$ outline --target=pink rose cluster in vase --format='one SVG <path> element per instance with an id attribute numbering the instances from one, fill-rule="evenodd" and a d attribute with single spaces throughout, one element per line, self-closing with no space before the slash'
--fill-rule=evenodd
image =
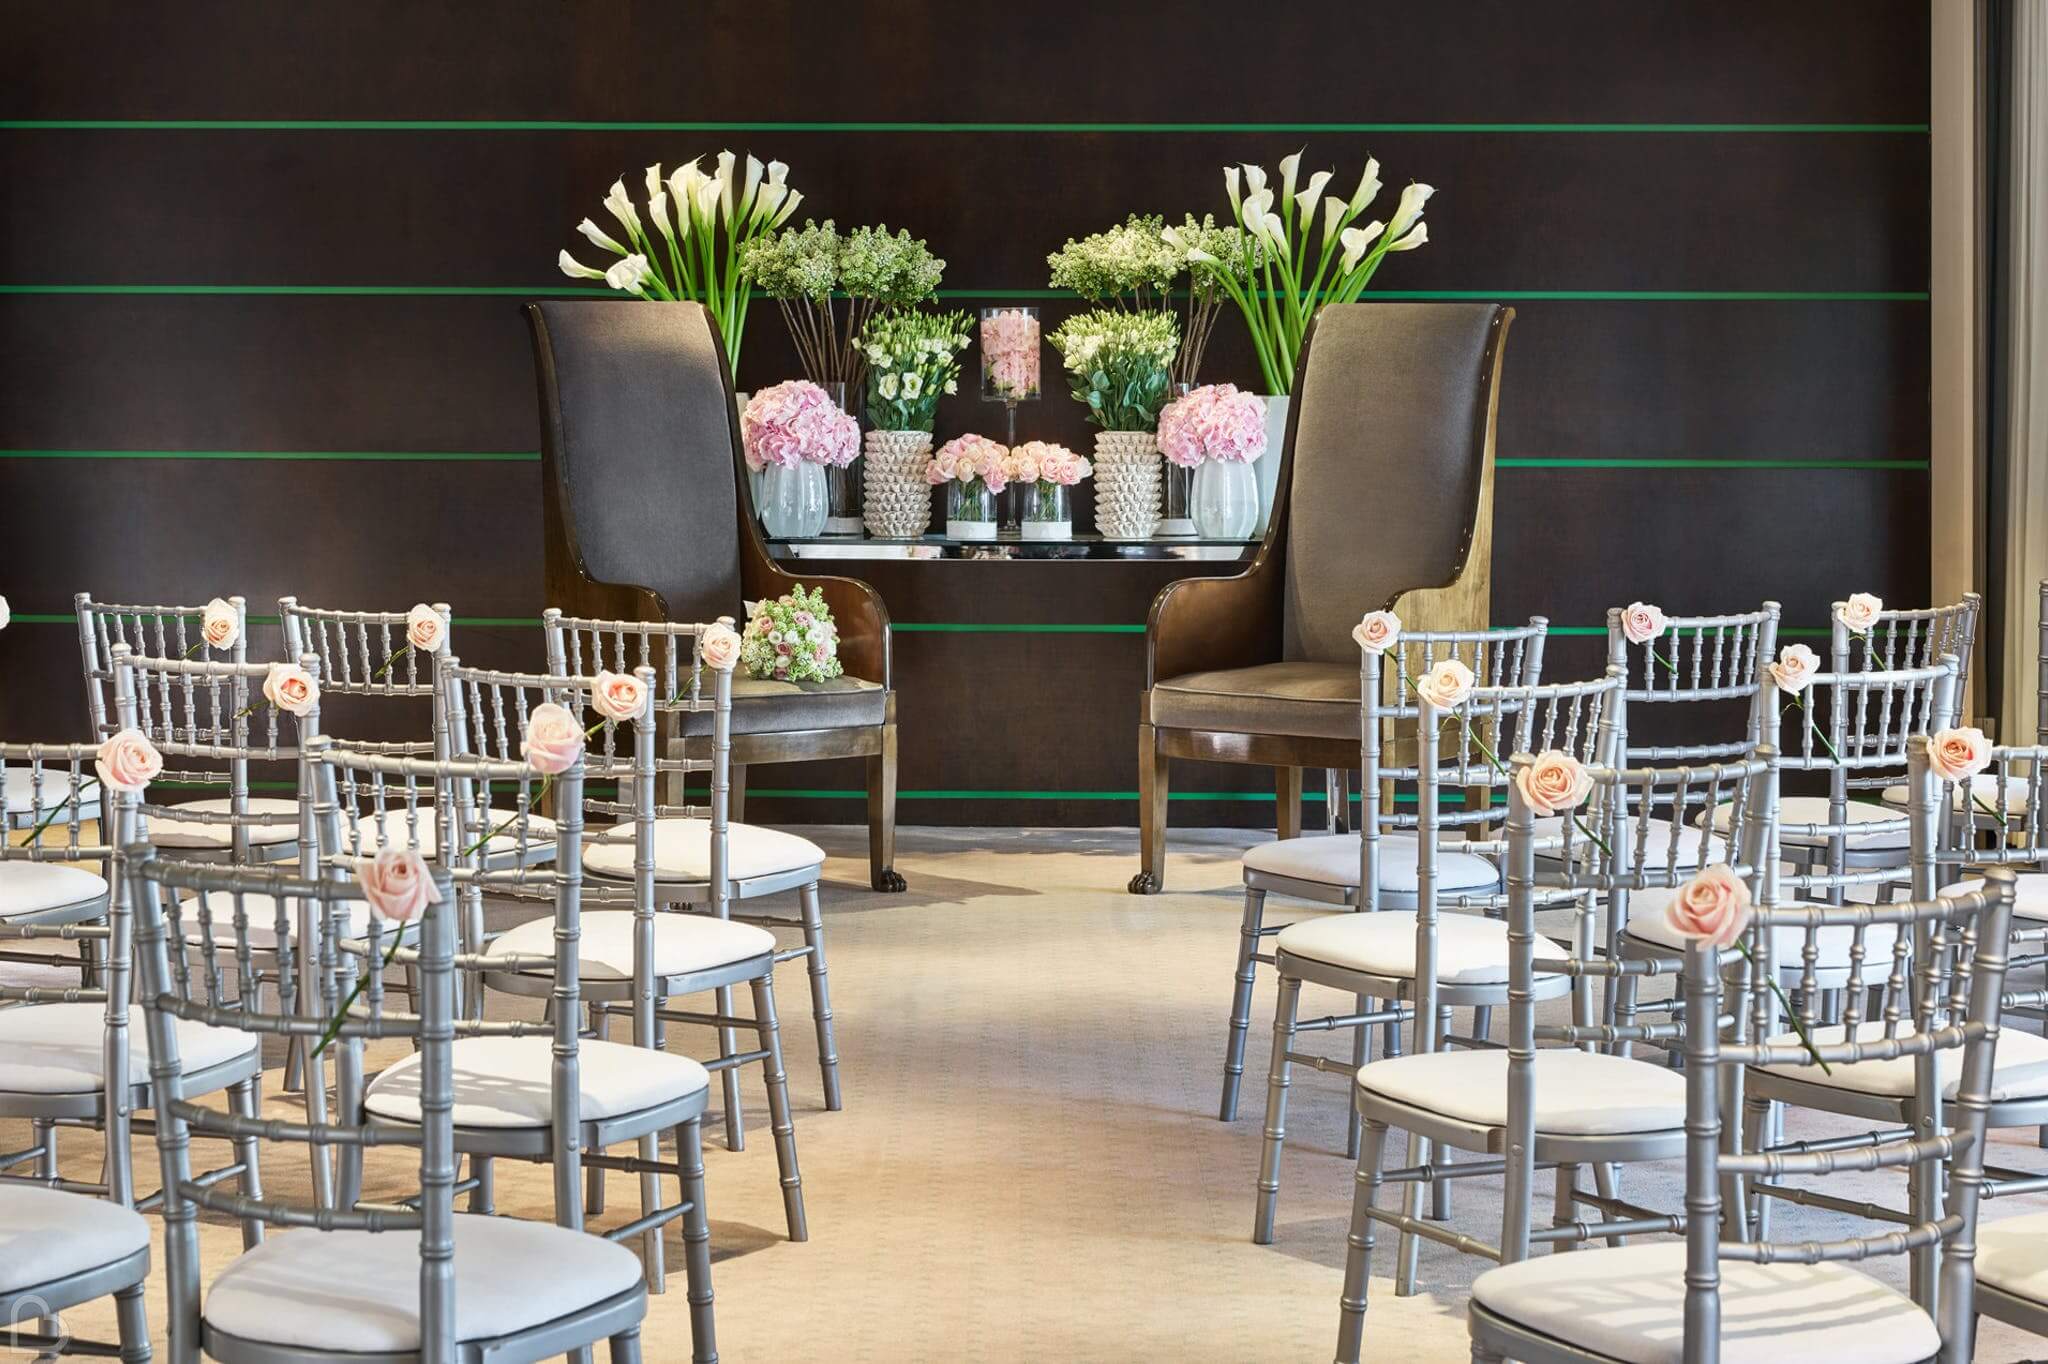
<path id="1" fill-rule="evenodd" d="M 1071 540 L 1070 488 L 1093 472 L 1091 462 L 1062 446 L 1040 441 L 1022 443 L 1011 450 L 1006 461 L 1007 478 L 1018 486 L 1021 503 L 1020 536 L 1027 540 Z"/>
<path id="2" fill-rule="evenodd" d="M 979 325 L 985 397 L 1011 402 L 1039 397 L 1041 332 L 1039 320 L 1033 308 L 985 309 Z"/>
<path id="3" fill-rule="evenodd" d="M 741 417 L 741 428 L 747 468 L 757 472 L 773 467 L 792 468 L 802 462 L 841 468 L 851 464 L 861 451 L 858 419 L 841 409 L 821 386 L 808 381 L 793 379 L 753 393 Z"/>
<path id="4" fill-rule="evenodd" d="M 1004 445 L 982 436 L 967 433 L 942 445 L 927 466 L 927 482 L 947 489 L 946 533 L 949 538 L 967 540 L 993 540 L 997 534 L 997 497 L 1008 485 L 1007 463 L 1009 452 Z"/>
<path id="5" fill-rule="evenodd" d="M 1233 383 L 1200 386 L 1167 406 L 1160 414 L 1157 433 L 1160 452 L 1169 462 L 1190 470 L 1210 460 L 1249 463 L 1266 451 L 1265 402 L 1259 395 L 1239 390 Z"/>

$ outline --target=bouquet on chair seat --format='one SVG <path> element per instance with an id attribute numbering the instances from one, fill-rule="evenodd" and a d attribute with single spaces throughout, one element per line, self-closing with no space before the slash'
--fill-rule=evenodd
<path id="1" fill-rule="evenodd" d="M 824 682 L 842 675 L 843 669 L 838 657 L 838 631 L 821 589 L 806 589 L 800 584 L 778 598 L 746 603 L 747 620 L 742 637 L 740 662 L 753 679 L 798 682 Z"/>

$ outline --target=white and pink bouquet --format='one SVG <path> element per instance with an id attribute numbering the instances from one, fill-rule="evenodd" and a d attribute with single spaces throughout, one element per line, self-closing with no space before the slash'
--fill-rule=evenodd
<path id="1" fill-rule="evenodd" d="M 1159 416 L 1157 438 L 1161 455 L 1176 466 L 1191 469 L 1208 460 L 1251 463 L 1266 451 L 1265 401 L 1256 394 L 1239 390 L 1234 384 L 1225 383 L 1198 387 L 1166 406 Z"/>
<path id="2" fill-rule="evenodd" d="M 836 625 L 820 589 L 807 590 L 800 584 L 779 598 L 746 603 L 747 618 L 740 644 L 739 660 L 752 678 L 794 682 L 825 682 L 842 675 L 843 669 L 837 655 L 838 639 Z"/>
<path id="3" fill-rule="evenodd" d="M 772 465 L 787 468 L 806 462 L 839 467 L 848 466 L 861 452 L 858 419 L 840 409 L 820 385 L 802 380 L 791 380 L 760 390 L 751 396 L 740 420 L 746 466 L 757 473 Z"/>
<path id="4" fill-rule="evenodd" d="M 1038 398 L 1040 387 L 1041 327 L 1034 308 L 984 309 L 979 323 L 985 397 L 1011 402 Z"/>
<path id="5" fill-rule="evenodd" d="M 1032 440 L 1014 447 L 1005 459 L 1005 476 L 1008 481 L 1042 487 L 1071 487 L 1092 474 L 1092 465 L 1088 460 L 1060 445 Z"/>
<path id="6" fill-rule="evenodd" d="M 980 435 L 968 434 L 957 437 L 941 446 L 927 465 L 927 482 L 935 487 L 957 482 L 968 486 L 971 491 L 978 481 L 989 493 L 1001 493 L 1008 485 L 1008 449 L 999 443 Z"/>

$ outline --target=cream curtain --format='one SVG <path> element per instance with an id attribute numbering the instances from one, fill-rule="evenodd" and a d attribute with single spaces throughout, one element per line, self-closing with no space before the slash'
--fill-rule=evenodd
<path id="1" fill-rule="evenodd" d="M 2004 517 L 2006 544 L 2001 738 L 2007 742 L 2029 742 L 2036 737 L 2041 652 L 2039 586 L 2048 576 L 2048 0 L 2021 0 L 2014 8 L 2012 83 L 2009 248 L 2010 311 L 2005 340 L 2010 358 L 2009 394 L 2004 415 L 2010 473 L 2006 506 L 1989 508 L 1993 517 Z"/>

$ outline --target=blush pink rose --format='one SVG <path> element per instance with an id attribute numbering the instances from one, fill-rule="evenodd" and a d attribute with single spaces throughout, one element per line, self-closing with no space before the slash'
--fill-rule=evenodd
<path id="1" fill-rule="evenodd" d="M 408 612 L 406 629 L 408 642 L 416 650 L 423 653 L 438 652 L 447 635 L 447 626 L 441 615 L 425 602 L 416 605 Z"/>
<path id="2" fill-rule="evenodd" d="M 719 670 L 729 670 L 734 667 L 739 657 L 741 646 L 741 636 L 729 626 L 722 623 L 715 623 L 706 627 L 700 637 L 700 656 L 706 665 Z"/>
<path id="3" fill-rule="evenodd" d="M 358 880 L 370 909 L 385 921 L 401 924 L 418 919 L 427 906 L 440 903 L 441 897 L 425 862 L 416 850 L 387 847 L 358 867 Z"/>
<path id="4" fill-rule="evenodd" d="M 162 772 L 163 758 L 148 738 L 140 730 L 129 728 L 118 732 L 100 744 L 95 757 L 95 769 L 103 786 L 122 791 L 140 791 Z"/>
<path id="5" fill-rule="evenodd" d="M 1717 864 L 1706 868 L 1680 887 L 1666 911 L 1667 920 L 1674 931 L 1686 938 L 1700 941 L 1717 948 L 1728 948 L 1740 938 L 1751 917 L 1752 905 L 1748 885 L 1725 864 Z"/>
<path id="6" fill-rule="evenodd" d="M 1870 593 L 1857 593 L 1852 595 L 1838 608 L 1837 615 L 1845 627 L 1853 634 L 1867 634 L 1877 622 L 1883 610 L 1882 598 Z"/>
<path id="7" fill-rule="evenodd" d="M 522 747 L 523 756 L 533 768 L 545 774 L 556 775 L 573 767 L 582 755 L 585 736 L 581 725 L 569 711 L 556 703 L 548 702 L 535 707 L 529 717 Z"/>
<path id="8" fill-rule="evenodd" d="M 1465 700 L 1474 685 L 1474 674 L 1466 664 L 1456 659 L 1446 659 L 1436 665 L 1416 685 L 1417 694 L 1424 700 L 1440 709 L 1451 710 Z"/>
<path id="9" fill-rule="evenodd" d="M 597 675 L 591 701 L 591 706 L 607 719 L 617 722 L 624 722 L 640 718 L 645 712 L 647 690 L 639 678 L 635 675 L 601 670 Z"/>
<path id="10" fill-rule="evenodd" d="M 238 614 L 231 604 L 217 597 L 207 603 L 202 613 L 201 632 L 206 644 L 215 650 L 226 650 L 233 647 L 240 635 L 240 622 Z"/>
<path id="11" fill-rule="evenodd" d="M 1590 794 L 1593 784 L 1591 775 L 1576 757 L 1558 750 L 1549 750 L 1536 757 L 1533 763 L 1517 771 L 1515 779 L 1517 787 L 1533 813 L 1539 816 L 1555 815 L 1580 806 Z"/>
<path id="12" fill-rule="evenodd" d="M 1648 643 L 1662 636 L 1668 625 L 1667 616 L 1658 606 L 1638 601 L 1632 603 L 1623 610 L 1621 618 L 1622 633 L 1629 642 L 1639 645 Z"/>
<path id="13" fill-rule="evenodd" d="M 269 668 L 262 687 L 263 695 L 275 706 L 296 716 L 304 717 L 314 708 L 319 698 L 319 687 L 309 673 L 298 664 L 272 663 Z"/>
<path id="14" fill-rule="evenodd" d="M 1929 745 L 1929 767 L 1944 780 L 1951 782 L 1963 782 L 1985 770 L 1992 758 L 1992 744 L 1979 727 L 1946 728 L 1932 736 Z"/>
<path id="15" fill-rule="evenodd" d="M 1820 660 L 1809 647 L 1803 644 L 1792 644 L 1783 649 L 1778 660 L 1768 665 L 1768 669 L 1779 688 L 1787 693 L 1799 693 L 1805 689 L 1820 669 Z"/>
<path id="16" fill-rule="evenodd" d="M 1402 630 L 1402 623 L 1398 615 L 1390 611 L 1376 610 L 1365 615 L 1351 633 L 1354 640 L 1362 649 L 1375 654 L 1382 654 L 1398 640 Z"/>

